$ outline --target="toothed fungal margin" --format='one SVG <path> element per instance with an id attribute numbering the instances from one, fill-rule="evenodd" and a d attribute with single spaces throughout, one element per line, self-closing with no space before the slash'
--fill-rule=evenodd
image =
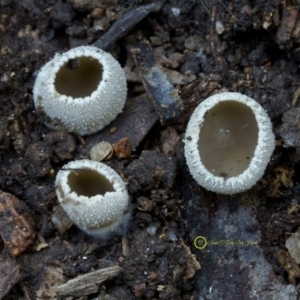
<path id="1" fill-rule="evenodd" d="M 63 208 L 74 223 L 82 230 L 90 235 L 101 238 L 106 238 L 112 234 L 117 233 L 125 234 L 130 217 L 129 202 L 129 198 L 125 183 L 117 173 L 113 169 L 102 163 L 85 159 L 71 162 L 67 164 L 58 172 L 55 184 L 57 197 Z"/>
<path id="2" fill-rule="evenodd" d="M 214 95 L 201 102 L 192 115 L 188 124 L 184 140 L 185 146 L 185 156 L 190 172 L 195 180 L 202 186 L 208 190 L 224 194 L 233 194 L 245 191 L 251 188 L 263 175 L 275 147 L 275 139 L 272 129 L 272 124 L 267 114 L 260 104 L 251 98 L 239 93 L 233 93 L 227 92 Z"/>
<path id="3" fill-rule="evenodd" d="M 117 115 L 122 112 L 126 99 L 127 91 L 126 78 L 123 70 L 117 60 L 110 54 L 98 48 L 91 46 L 81 46 L 70 50 L 61 54 L 56 54 L 54 58 L 43 66 L 37 76 L 33 91 L 33 97 L 36 109 L 46 114 L 50 120 L 46 125 L 53 129 L 65 129 L 70 132 L 75 132 L 81 135 L 85 135 L 95 133 L 103 128 L 116 118 Z"/>

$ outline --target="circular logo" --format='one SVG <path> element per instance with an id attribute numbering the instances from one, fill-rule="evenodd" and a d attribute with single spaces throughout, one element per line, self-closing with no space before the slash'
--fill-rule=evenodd
<path id="1" fill-rule="evenodd" d="M 201 236 L 197 236 L 194 240 L 194 246 L 198 249 L 202 250 L 203 249 L 207 246 L 207 241 L 205 237 Z"/>

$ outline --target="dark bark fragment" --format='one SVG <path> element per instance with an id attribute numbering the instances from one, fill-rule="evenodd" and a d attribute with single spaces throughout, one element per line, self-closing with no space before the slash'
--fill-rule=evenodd
<path id="1" fill-rule="evenodd" d="M 102 131 L 91 136 L 86 139 L 86 146 L 82 147 L 79 147 L 78 151 L 83 155 L 87 157 L 90 150 L 94 145 L 102 141 L 105 141 L 113 144 L 117 142 L 124 137 L 128 137 L 131 143 L 131 148 L 134 149 L 138 146 L 152 127 L 158 120 L 158 116 L 154 110 L 149 100 L 146 95 L 142 95 L 136 98 L 131 98 L 126 101 L 125 107 L 123 113 L 119 115 L 113 122 Z"/>
<path id="2" fill-rule="evenodd" d="M 281 22 L 279 26 L 277 31 L 277 35 L 278 43 L 281 44 L 285 44 L 292 41 L 291 40 L 291 39 L 293 32 L 298 16 L 298 8 L 296 7 L 291 6 L 283 8 L 283 12 Z"/>
<path id="3" fill-rule="evenodd" d="M 300 113 L 300 109 L 299 107 L 291 109 L 283 114 L 282 124 L 280 129 L 279 132 L 284 141 L 285 145 L 288 147 L 294 147 L 296 148 L 298 153 L 300 154 L 300 117 L 299 119 Z"/>
<path id="4" fill-rule="evenodd" d="M 163 2 L 156 2 L 158 3 L 153 3 L 142 6 L 129 11 L 113 24 L 107 32 L 92 45 L 99 48 L 104 50 L 108 50 L 116 41 L 127 34 L 130 30 L 150 13 L 159 10 L 163 4 Z"/>
<path id="5" fill-rule="evenodd" d="M 209 294 L 211 299 L 272 299 L 277 297 L 281 299 L 291 299 L 296 300 L 296 290 L 294 286 L 287 286 L 282 284 L 276 277 L 270 264 L 265 260 L 264 255 L 259 245 L 260 241 L 260 233 L 257 222 L 253 217 L 249 207 L 241 203 L 242 197 L 233 198 L 228 196 L 214 195 L 201 189 L 189 176 L 182 176 L 183 186 L 183 197 L 186 209 L 186 214 L 191 242 L 194 242 L 197 259 L 201 262 L 201 270 L 195 280 L 195 284 L 198 291 L 198 296 L 205 298 Z M 243 199 L 250 197 L 244 194 Z M 249 199 L 256 197 L 252 194 Z"/>
<path id="6" fill-rule="evenodd" d="M 70 280 L 64 284 L 57 287 L 57 293 L 59 297 L 68 296 L 73 296 L 78 297 L 86 295 L 93 294 L 99 290 L 100 284 L 104 281 L 112 278 L 116 276 L 120 273 L 122 269 L 118 265 L 98 270 L 82 275 Z"/>
<path id="7" fill-rule="evenodd" d="M 129 45 L 128 48 L 134 59 L 137 66 L 144 86 L 149 97 L 152 101 L 155 108 L 160 117 L 161 124 L 165 124 L 169 120 L 178 118 L 181 114 L 183 109 L 183 105 L 177 89 L 171 84 L 168 78 L 165 73 L 161 70 L 160 66 L 156 62 L 154 56 L 149 46 L 145 43 L 138 42 Z"/>

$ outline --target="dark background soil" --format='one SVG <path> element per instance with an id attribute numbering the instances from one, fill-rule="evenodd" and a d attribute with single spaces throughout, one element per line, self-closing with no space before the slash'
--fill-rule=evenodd
<path id="1" fill-rule="evenodd" d="M 96 292 L 79 294 L 77 290 L 61 299 L 297 299 L 300 269 L 287 252 L 285 241 L 300 225 L 300 191 L 299 178 L 300 143 L 299 104 L 300 18 L 298 1 L 260 0 L 223 1 L 219 0 L 187 1 L 172 0 L 159 2 L 125 36 L 110 40 L 112 45 L 108 51 L 114 55 L 125 69 L 128 82 L 128 98 L 124 114 L 101 132 L 92 136 L 82 137 L 72 133 L 51 131 L 44 124 L 45 117 L 35 111 L 32 98 L 32 89 L 37 72 L 56 53 L 81 45 L 92 44 L 105 34 L 116 21 L 122 19 L 125 13 L 152 2 L 147 1 L 97 0 L 44 1 L 30 0 L 0 0 L 0 189 L 7 194 L 2 194 L 0 229 L 1 236 L 0 299 L 57 299 L 56 287 L 73 278 L 103 268 L 119 265 L 123 270 L 118 275 L 102 284 Z M 232 196 L 222 196 L 204 190 L 195 183 L 187 169 L 183 153 L 182 139 L 189 117 L 197 104 L 210 95 L 224 91 L 237 91 L 256 99 L 267 111 L 272 120 L 276 137 L 276 149 L 264 176 L 249 192 Z M 128 183 L 133 212 L 127 235 L 102 241 L 87 236 L 73 225 L 70 229 L 59 231 L 52 221 L 58 204 L 54 188 L 55 173 L 67 162 L 74 159 L 87 158 L 92 145 L 103 140 L 113 143 L 127 136 L 131 142 L 134 152 L 129 160 L 113 158 L 108 162 Z M 152 64 L 158 65 L 181 97 L 183 108 L 172 120 L 162 114 L 153 103 L 169 92 L 162 90 L 156 95 L 147 82 L 147 74 L 139 60 L 134 57 L 132 49 L 140 49 L 142 57 L 148 62 L 145 47 L 140 45 L 147 45 L 154 57 Z M 204 236 L 209 240 L 252 241 L 253 245 L 228 244 L 199 250 L 192 243 L 197 236 Z"/>

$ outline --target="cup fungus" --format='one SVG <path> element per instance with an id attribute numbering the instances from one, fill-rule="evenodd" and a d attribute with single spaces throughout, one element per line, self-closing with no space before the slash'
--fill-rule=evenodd
<path id="1" fill-rule="evenodd" d="M 275 146 L 275 139 L 272 129 L 272 125 L 270 120 L 264 109 L 253 99 L 239 93 L 233 93 L 227 92 L 212 96 L 201 102 L 192 115 L 187 127 L 185 138 L 185 155 L 190 172 L 198 184 L 211 191 L 224 194 L 234 194 L 250 189 L 263 175 L 271 156 Z"/>
<path id="2" fill-rule="evenodd" d="M 125 183 L 117 173 L 111 168 L 102 163 L 89 160 L 73 161 L 64 166 L 63 169 L 58 172 L 55 183 L 57 196 L 63 208 L 74 223 L 82 230 L 90 235 L 101 238 L 105 238 L 114 233 L 124 233 L 127 227 L 128 222 L 130 218 L 129 199 Z"/>
<path id="3" fill-rule="evenodd" d="M 98 48 L 91 46 L 81 46 L 70 50 L 61 54 L 56 54 L 54 58 L 41 68 L 37 76 L 33 91 L 33 97 L 36 108 L 46 114 L 52 122 L 45 125 L 53 129 L 59 129 L 63 128 L 71 132 L 75 132 L 82 135 L 92 134 L 100 130 L 114 120 L 118 114 L 122 112 L 126 100 L 127 88 L 125 75 L 119 63 L 109 54 Z"/>

